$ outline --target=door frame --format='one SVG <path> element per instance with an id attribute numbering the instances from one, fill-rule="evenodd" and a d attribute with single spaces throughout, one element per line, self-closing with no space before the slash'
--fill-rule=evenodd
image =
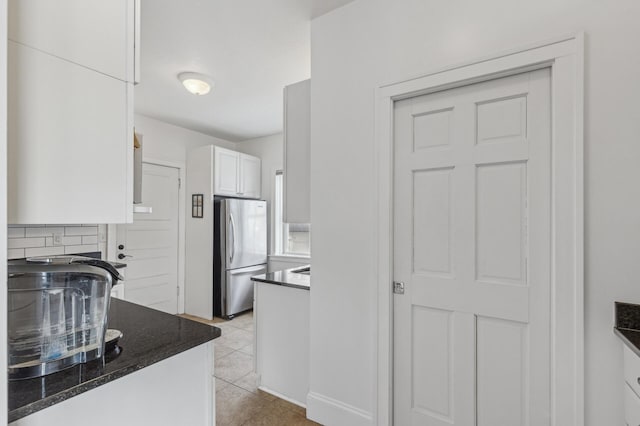
<path id="1" fill-rule="evenodd" d="M 144 158 L 142 162 L 149 164 L 178 169 L 180 182 L 181 182 L 178 195 L 179 200 L 178 209 L 178 269 L 177 274 L 179 291 L 178 300 L 177 313 L 182 315 L 185 311 L 185 253 L 186 225 L 185 221 L 186 207 L 185 193 L 186 189 L 186 166 L 184 162 L 179 162 L 148 158 Z M 107 232 L 107 259 L 116 259 L 117 229 L 115 224 L 109 224 Z"/>
<path id="2" fill-rule="evenodd" d="M 376 425 L 393 425 L 393 297 L 391 287 L 393 279 L 393 125 L 394 102 L 399 100 L 543 68 L 551 68 L 552 154 L 552 175 L 551 326 L 551 424 L 578 426 L 584 424 L 584 194 L 583 169 L 584 61 L 584 33 L 578 33 L 428 73 L 420 76 L 381 86 L 376 89 L 375 158 L 377 186 L 377 251 L 376 255 L 377 275 L 377 327 L 377 350 L 374 356 L 377 369 L 376 390 L 373 397 L 376 408 Z"/>

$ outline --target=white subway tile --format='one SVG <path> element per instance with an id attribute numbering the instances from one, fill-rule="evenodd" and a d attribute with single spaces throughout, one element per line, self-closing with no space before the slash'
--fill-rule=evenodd
<path id="1" fill-rule="evenodd" d="M 65 235 L 70 236 L 94 235 L 97 235 L 98 231 L 97 226 L 91 226 L 87 227 L 65 227 Z"/>
<path id="2" fill-rule="evenodd" d="M 61 243 L 54 246 L 53 237 L 46 237 L 46 245 L 47 247 L 56 246 L 79 245 L 83 244 L 83 237 L 79 236 L 72 236 L 68 237 L 62 237 L 61 239 Z M 92 237 L 87 237 L 90 238 Z"/>
<path id="3" fill-rule="evenodd" d="M 46 237 L 45 240 L 45 245 L 46 247 L 50 247 L 53 246 L 53 237 Z"/>
<path id="4" fill-rule="evenodd" d="M 26 229 L 26 237 L 49 237 L 55 234 L 63 234 L 65 229 L 62 227 L 52 227 L 34 228 L 30 227 Z"/>
<path id="5" fill-rule="evenodd" d="M 8 259 L 20 259 L 25 257 L 25 250 L 23 249 L 10 249 L 7 251 L 7 255 Z"/>
<path id="6" fill-rule="evenodd" d="M 29 248 L 25 249 L 25 257 L 45 256 L 56 255 L 64 254 L 64 247 L 49 247 Z"/>
<path id="7" fill-rule="evenodd" d="M 98 251 L 98 249 L 97 244 L 89 244 L 87 245 L 81 245 L 65 246 L 64 249 L 65 254 L 71 254 L 87 252 L 93 252 Z"/>
<path id="8" fill-rule="evenodd" d="M 62 245 L 66 246 L 83 244 L 82 239 L 84 237 L 78 236 L 74 236 L 68 237 L 66 236 L 62 238 Z"/>
<path id="9" fill-rule="evenodd" d="M 8 249 L 17 248 L 24 248 L 41 247 L 45 247 L 45 238 L 16 238 L 12 239 L 8 239 Z"/>
<path id="10" fill-rule="evenodd" d="M 17 228 L 8 227 L 8 238 L 23 238 L 25 235 L 25 228 L 21 227 Z"/>
<path id="11" fill-rule="evenodd" d="M 95 235 L 91 236 L 82 236 L 82 244 L 97 244 L 98 242 L 98 237 Z"/>

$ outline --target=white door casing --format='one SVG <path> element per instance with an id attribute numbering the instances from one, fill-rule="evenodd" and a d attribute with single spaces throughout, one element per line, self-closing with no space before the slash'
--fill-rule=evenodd
<path id="1" fill-rule="evenodd" d="M 117 253 L 129 256 L 122 260 L 127 264 L 125 287 L 125 296 L 126 300 L 174 314 L 181 310 L 178 303 L 179 271 L 179 172 L 177 168 L 145 163 L 143 165 L 143 187 L 142 191 L 144 205 L 152 207 L 152 213 L 134 213 L 134 223 L 117 226 Z"/>
<path id="2" fill-rule="evenodd" d="M 393 199 L 393 155 L 394 103 L 400 100 L 545 68 L 551 69 L 551 195 L 550 217 L 551 229 L 550 325 L 550 376 L 551 398 L 549 406 L 551 423 L 576 426 L 584 423 L 583 250 L 583 134 L 584 35 L 580 34 L 548 41 L 440 70 L 421 76 L 382 86 L 376 91 L 376 134 L 378 227 L 377 231 L 378 247 L 378 308 L 373 319 L 378 322 L 377 381 L 375 394 L 376 424 L 383 425 L 393 424 L 393 351 L 393 300 L 390 288 L 394 275 L 393 262 L 394 218 Z"/>
<path id="3" fill-rule="evenodd" d="M 550 390 L 549 278 L 550 274 L 550 73 L 549 68 L 398 101 L 395 106 L 394 129 L 394 213 L 394 278 L 405 283 L 405 295 L 395 295 L 394 314 L 394 398 L 395 425 L 452 425 L 505 426 L 550 424 Z"/>

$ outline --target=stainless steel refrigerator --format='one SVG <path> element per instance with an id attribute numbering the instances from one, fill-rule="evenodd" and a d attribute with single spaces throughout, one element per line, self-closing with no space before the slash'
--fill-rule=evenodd
<path id="1" fill-rule="evenodd" d="M 214 310 L 214 316 L 225 318 L 232 318 L 237 314 L 253 308 L 253 283 L 250 278 L 255 275 L 266 273 L 267 269 L 267 208 L 266 201 L 258 200 L 237 199 L 216 197 L 214 201 Z"/>

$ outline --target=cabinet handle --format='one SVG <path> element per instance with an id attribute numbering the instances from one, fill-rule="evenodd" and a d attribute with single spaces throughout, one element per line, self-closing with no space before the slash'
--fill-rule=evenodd
<path id="1" fill-rule="evenodd" d="M 638 377 L 637 380 L 638 385 L 640 385 L 640 377 Z"/>

